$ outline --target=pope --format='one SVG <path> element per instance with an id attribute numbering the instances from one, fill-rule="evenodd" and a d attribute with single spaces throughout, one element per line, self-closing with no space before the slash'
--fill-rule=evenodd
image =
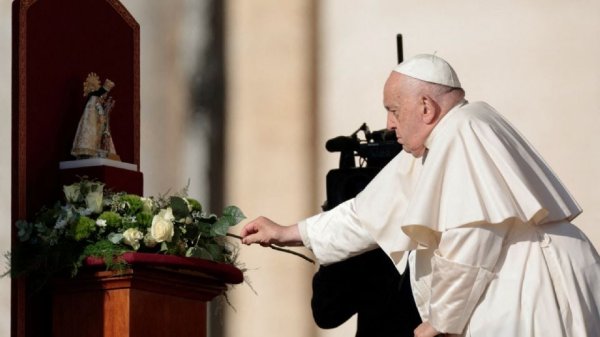
<path id="1" fill-rule="evenodd" d="M 445 60 L 434 55 L 421 54 L 403 62 L 392 71 L 384 86 L 383 99 L 387 114 L 387 127 L 394 131 L 404 150 L 387 165 L 360 194 L 331 210 L 300 221 L 292 226 L 282 226 L 265 217 L 260 217 L 246 224 L 242 230 L 244 244 L 303 245 L 310 248 L 321 264 L 333 263 L 378 247 L 382 248 L 401 272 L 408 262 L 414 299 L 423 321 L 413 332 L 418 337 L 442 335 L 455 336 L 600 336 L 600 257 L 588 238 L 572 222 L 583 210 L 533 147 L 500 113 L 484 102 L 468 102 L 456 72 Z"/>

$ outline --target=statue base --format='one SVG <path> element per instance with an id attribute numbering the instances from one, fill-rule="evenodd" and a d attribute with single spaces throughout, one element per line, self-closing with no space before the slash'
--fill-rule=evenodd
<path id="1" fill-rule="evenodd" d="M 137 165 L 113 160 L 104 158 L 91 158 L 69 161 L 63 161 L 59 163 L 61 185 L 67 185 L 78 182 L 84 177 L 97 180 L 105 183 L 106 188 L 110 189 L 116 192 L 124 191 L 125 192 L 139 195 L 143 195 L 143 174 L 138 171 Z"/>

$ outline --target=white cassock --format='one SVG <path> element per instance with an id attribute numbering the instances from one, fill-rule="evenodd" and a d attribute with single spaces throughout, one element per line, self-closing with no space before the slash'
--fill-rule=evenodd
<path id="1" fill-rule="evenodd" d="M 438 331 L 466 336 L 551 336 L 600 337 L 600 257 L 586 236 L 570 222 L 582 211 L 577 203 L 535 150 L 505 119 L 486 103 L 463 101 L 448 113 L 433 130 L 426 143 L 428 150 L 423 160 L 402 152 L 388 164 L 358 196 L 329 211 L 299 222 L 299 228 L 304 244 L 311 249 L 322 264 L 333 263 L 373 248 L 378 244 L 397 265 L 400 271 L 404 270 L 406 252 L 411 251 L 408 258 L 415 301 L 423 320 L 431 323 Z"/>

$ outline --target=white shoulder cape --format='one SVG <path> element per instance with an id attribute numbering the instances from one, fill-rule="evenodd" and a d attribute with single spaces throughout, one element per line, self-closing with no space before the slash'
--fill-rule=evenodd
<path id="1" fill-rule="evenodd" d="M 488 104 L 480 102 L 470 104 L 465 101 L 450 111 L 437 125 L 426 143 L 428 150 L 425 159 L 414 158 L 409 154 L 402 152 L 388 164 L 356 198 L 356 213 L 361 222 L 379 245 L 397 262 L 402 252 L 420 247 L 436 247 L 441 233 L 446 230 L 462 226 L 497 224 L 512 219 L 537 225 L 564 219 L 570 221 L 582 212 L 578 204 L 536 151 L 507 121 Z"/>

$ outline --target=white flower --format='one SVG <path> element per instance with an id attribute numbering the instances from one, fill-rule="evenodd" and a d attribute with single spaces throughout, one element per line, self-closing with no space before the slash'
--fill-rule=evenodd
<path id="1" fill-rule="evenodd" d="M 90 209 L 92 213 L 99 213 L 102 211 L 103 205 L 103 195 L 102 191 L 98 191 L 94 192 L 89 192 L 86 196 L 86 206 L 89 211 Z"/>
<path id="2" fill-rule="evenodd" d="M 65 218 L 59 218 L 56 222 L 54 229 L 61 229 L 66 227 L 67 221 Z"/>
<path id="3" fill-rule="evenodd" d="M 136 228 L 128 228 L 123 234 L 123 242 L 128 245 L 129 245 L 135 249 L 133 250 L 135 250 L 139 249 L 140 245 L 139 241 L 144 237 L 143 233 Z"/>
<path id="4" fill-rule="evenodd" d="M 88 216 L 92 214 L 93 213 L 92 209 L 88 208 L 75 208 L 74 211 L 80 216 Z"/>
<path id="5" fill-rule="evenodd" d="M 155 247 L 157 244 L 157 243 L 152 236 L 150 232 L 148 232 L 144 237 L 143 241 L 144 241 L 145 246 L 149 248 Z"/>
<path id="6" fill-rule="evenodd" d="M 152 198 L 149 198 L 141 197 L 142 205 L 142 211 L 148 212 L 152 212 L 154 206 L 154 202 Z"/>
<path id="7" fill-rule="evenodd" d="M 96 221 L 96 225 L 100 227 L 106 227 L 107 225 L 106 220 L 104 219 L 99 219 Z"/>
<path id="8" fill-rule="evenodd" d="M 70 185 L 67 185 L 63 186 L 63 191 L 68 202 L 70 203 L 74 203 L 78 201 L 81 197 L 79 184 L 74 184 Z"/>
<path id="9" fill-rule="evenodd" d="M 174 218 L 171 208 L 161 210 L 158 214 L 153 217 L 152 224 L 150 230 L 151 235 L 153 239 L 157 242 L 161 242 L 165 241 L 170 242 L 174 234 L 174 224 L 173 222 Z"/>

